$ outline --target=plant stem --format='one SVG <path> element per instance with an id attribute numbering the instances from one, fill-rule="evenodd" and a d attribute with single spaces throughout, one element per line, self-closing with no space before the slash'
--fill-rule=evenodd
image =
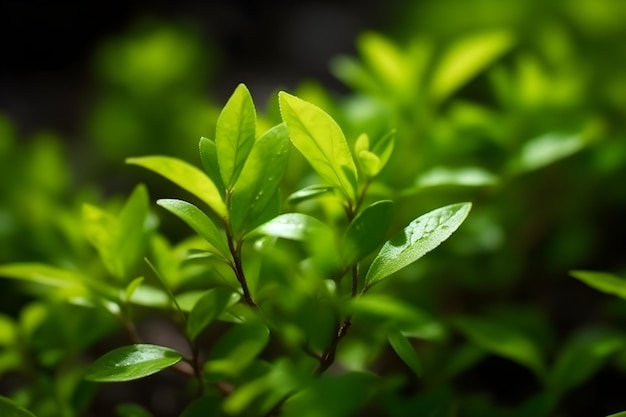
<path id="1" fill-rule="evenodd" d="M 338 345 L 342 338 L 347 334 L 348 330 L 351 325 L 351 316 L 348 316 L 344 321 L 338 328 L 335 334 L 335 336 L 327 350 L 323 354 L 321 357 L 315 372 L 316 375 L 319 375 L 326 371 L 332 364 L 334 362 Z"/>

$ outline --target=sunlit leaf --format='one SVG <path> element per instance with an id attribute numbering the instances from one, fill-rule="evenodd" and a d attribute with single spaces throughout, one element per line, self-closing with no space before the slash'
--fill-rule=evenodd
<path id="1" fill-rule="evenodd" d="M 504 323 L 487 318 L 467 317 L 459 317 L 453 320 L 453 324 L 470 340 L 474 343 L 492 353 L 514 361 L 530 369 L 538 375 L 543 376 L 545 372 L 545 368 L 543 358 L 538 347 L 527 335 L 506 323 Z"/>
<path id="2" fill-rule="evenodd" d="M 381 245 L 384 241 L 392 219 L 392 213 L 393 203 L 388 200 L 377 202 L 369 206 L 359 213 L 355 219 L 350 224 L 344 236 L 343 243 L 345 264 L 350 265 L 362 259 L 368 255 Z"/>
<path id="3" fill-rule="evenodd" d="M 236 233 L 246 231 L 248 227 L 256 221 L 270 203 L 278 188 L 286 167 L 290 143 L 287 129 L 283 123 L 269 130 L 256 141 L 233 188 L 230 210 L 232 227 Z"/>
<path id="4" fill-rule="evenodd" d="M 225 236 L 217 227 L 209 217 L 198 208 L 192 204 L 182 200 L 170 199 L 158 199 L 157 204 L 171 212 L 181 219 L 215 248 L 222 257 L 227 260 L 231 258 L 231 256 Z"/>
<path id="5" fill-rule="evenodd" d="M 432 97 L 438 101 L 445 99 L 485 69 L 513 46 L 513 38 L 509 32 L 503 31 L 495 31 L 469 36 L 465 36 L 449 47 L 441 58 L 434 71 L 434 75 L 430 84 Z"/>
<path id="6" fill-rule="evenodd" d="M 244 84 L 239 84 L 221 112 L 217 121 L 215 142 L 219 167 L 224 184 L 229 188 L 236 182 L 255 141 L 256 119 L 256 113 L 251 95 Z"/>
<path id="7" fill-rule="evenodd" d="M 215 142 L 207 138 L 201 137 L 199 144 L 199 148 L 202 165 L 206 173 L 223 195 L 224 195 L 225 189 L 223 181 L 221 176 L 217 154 L 217 148 Z"/>
<path id="8" fill-rule="evenodd" d="M 317 234 L 321 233 L 325 234 L 329 232 L 329 227 L 314 217 L 300 213 L 286 213 L 280 215 L 256 228 L 247 235 L 246 238 L 261 236 L 272 236 L 292 240 L 305 241 L 310 239 L 314 239 Z"/>
<path id="9" fill-rule="evenodd" d="M 626 280 L 615 275 L 603 272 L 587 271 L 577 270 L 579 271 L 572 271 L 570 274 L 574 277 L 595 289 L 605 293 L 615 295 L 626 300 Z"/>
<path id="10" fill-rule="evenodd" d="M 161 346 L 146 344 L 136 344 L 134 345 L 124 346 L 113 350 L 105 354 L 90 365 L 85 378 L 92 381 L 101 382 L 114 382 L 134 380 L 148 376 L 174 365 L 182 359 L 182 355 L 173 349 Z"/>
<path id="11" fill-rule="evenodd" d="M 515 172 L 526 172 L 542 168 L 560 160 L 570 156 L 584 148 L 587 144 L 587 141 L 583 135 L 579 134 L 549 133 L 533 139 L 525 143 L 519 153 L 511 162 L 511 169 Z"/>
<path id="12" fill-rule="evenodd" d="M 144 280 L 144 277 L 139 277 L 134 279 L 126 286 L 125 293 L 126 300 L 130 300 L 135 292 L 140 287 Z"/>
<path id="13" fill-rule="evenodd" d="M 218 215 L 224 220 L 228 219 L 228 212 L 220 193 L 213 181 L 203 172 L 199 169 L 179 159 L 165 156 L 147 156 L 143 157 L 129 158 L 125 161 L 130 164 L 141 166 L 154 172 L 166 178 L 194 195 L 205 203 Z"/>
<path id="14" fill-rule="evenodd" d="M 423 374 L 423 366 L 421 360 L 413 347 L 405 335 L 396 330 L 397 331 L 390 331 L 388 335 L 388 340 L 391 346 L 396 353 L 415 374 L 419 377 Z"/>
<path id="15" fill-rule="evenodd" d="M 287 198 L 287 202 L 294 205 L 321 196 L 330 192 L 335 188 L 334 186 L 324 185 L 311 185 L 295 192 Z"/>
<path id="16" fill-rule="evenodd" d="M 34 414 L 22 407 L 12 400 L 3 396 L 0 396 L 0 415 L 4 417 L 36 417 Z"/>
<path id="17" fill-rule="evenodd" d="M 471 207 L 471 203 L 457 203 L 434 210 L 416 219 L 384 245 L 372 263 L 365 279 L 365 288 L 367 289 L 401 269 L 416 261 L 448 238 L 460 226 L 467 216 Z"/>
<path id="18" fill-rule="evenodd" d="M 428 171 L 421 175 L 416 179 L 415 184 L 418 188 L 445 186 L 458 186 L 473 187 L 488 186 L 497 184 L 498 178 L 493 174 L 481 168 L 477 167 L 449 168 L 443 167 L 437 167 Z"/>
<path id="19" fill-rule="evenodd" d="M 190 313 L 187 322 L 187 333 L 191 340 L 196 339 L 203 329 L 216 319 L 229 306 L 236 302 L 239 298 L 238 294 L 234 293 L 231 289 L 224 287 L 219 287 L 207 291 L 196 303 Z"/>
<path id="20" fill-rule="evenodd" d="M 354 201 L 356 196 L 357 178 L 356 167 L 342 130 L 330 116 L 319 108 L 285 92 L 279 92 L 279 99 L 281 114 L 287 126 L 291 140 L 295 146 L 302 154 L 321 177 L 330 184 L 338 186 L 350 201 Z"/>

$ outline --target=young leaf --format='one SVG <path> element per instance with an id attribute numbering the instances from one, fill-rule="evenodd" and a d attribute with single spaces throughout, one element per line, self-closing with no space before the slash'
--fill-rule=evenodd
<path id="1" fill-rule="evenodd" d="M 495 31 L 466 37 L 451 46 L 442 57 L 438 64 L 431 82 L 431 95 L 437 102 L 445 99 L 482 71 L 513 46 L 513 39 L 510 33 L 502 31 Z"/>
<path id="2" fill-rule="evenodd" d="M 545 367 L 540 351 L 533 341 L 524 334 L 509 325 L 486 318 L 464 317 L 459 317 L 452 321 L 454 325 L 470 340 L 474 343 L 492 353 L 514 361 L 529 368 L 539 376 L 543 376 L 545 372 Z"/>
<path id="3" fill-rule="evenodd" d="M 285 92 L 279 92 L 279 99 L 281 115 L 288 129 L 291 140 L 295 146 L 309 162 L 313 168 L 323 179 L 331 184 L 339 187 L 349 201 L 354 202 L 356 197 L 357 189 L 357 173 L 355 164 L 342 130 L 330 116 L 319 108 Z"/>
<path id="4" fill-rule="evenodd" d="M 535 138 L 525 143 L 517 156 L 511 161 L 511 170 L 515 173 L 521 173 L 535 170 L 549 165 L 560 160 L 570 156 L 584 148 L 587 144 L 585 136 L 578 134 L 566 134 L 553 132 Z"/>
<path id="5" fill-rule="evenodd" d="M 384 168 L 390 158 L 394 148 L 395 144 L 396 130 L 392 130 L 386 134 L 376 141 L 371 146 L 370 151 L 377 155 L 380 161 L 380 169 Z"/>
<path id="6" fill-rule="evenodd" d="M 224 196 L 225 190 L 224 184 L 221 176 L 217 154 L 217 148 L 215 142 L 207 138 L 201 137 L 199 144 L 199 148 L 202 165 L 205 171 L 209 177 Z"/>
<path id="7" fill-rule="evenodd" d="M 228 220 L 228 212 L 220 193 L 213 181 L 199 169 L 179 159 L 165 156 L 148 156 L 144 157 L 129 158 L 125 161 L 130 164 L 141 166 L 154 172 L 166 178 L 194 195 L 204 202 L 219 216 L 224 220 Z"/>
<path id="8" fill-rule="evenodd" d="M 287 164 L 289 145 L 289 137 L 285 124 L 280 124 L 269 130 L 256 141 L 233 188 L 230 209 L 232 227 L 236 233 L 245 232 L 250 225 L 254 223 L 263 212 L 275 194 L 282 178 Z"/>
<path id="9" fill-rule="evenodd" d="M 0 416 L 7 417 L 36 417 L 34 414 L 22 407 L 12 400 L 3 396 L 0 396 Z"/>
<path id="10" fill-rule="evenodd" d="M 571 275 L 581 281 L 595 289 L 605 293 L 615 295 L 626 300 L 626 280 L 611 274 L 602 272 L 586 271 L 572 271 Z"/>
<path id="11" fill-rule="evenodd" d="M 263 235 L 277 237 L 291 240 L 304 241 L 315 238 L 318 233 L 331 233 L 328 226 L 317 219 L 311 216 L 299 213 L 287 213 L 276 217 L 258 227 L 249 233 L 246 238 L 254 237 Z"/>
<path id="12" fill-rule="evenodd" d="M 161 346 L 146 344 L 136 344 L 121 347 L 107 353 L 95 361 L 89 368 L 85 377 L 86 379 L 97 382 L 116 382 L 133 380 L 145 377 L 156 373 L 177 363 L 182 359 L 182 355 L 173 349 Z"/>
<path id="13" fill-rule="evenodd" d="M 375 203 L 369 206 L 360 213 L 350 224 L 344 236 L 343 243 L 345 265 L 350 265 L 362 259 L 373 251 L 383 243 L 392 219 L 392 213 L 393 203 L 388 200 L 383 200 Z"/>
<path id="14" fill-rule="evenodd" d="M 224 184 L 230 188 L 236 181 L 255 142 L 256 114 L 253 101 L 249 91 L 244 84 L 239 84 L 223 109 L 217 121 L 215 142 L 219 167 Z"/>
<path id="15" fill-rule="evenodd" d="M 127 301 L 130 301 L 132 298 L 137 289 L 140 287 L 144 280 L 144 277 L 139 277 L 134 279 L 126 286 L 125 293 L 125 297 Z"/>
<path id="16" fill-rule="evenodd" d="M 228 244 L 223 234 L 215 225 L 207 215 L 198 208 L 192 204 L 182 200 L 172 199 L 158 199 L 157 204 L 166 209 L 181 219 L 216 249 L 218 254 L 227 260 L 231 259 L 231 255 L 229 249 Z"/>
<path id="17" fill-rule="evenodd" d="M 398 331 L 389 331 L 388 340 L 392 348 L 397 354 L 419 378 L 423 373 L 423 366 L 421 361 L 415 350 L 405 335 Z"/>
<path id="18" fill-rule="evenodd" d="M 288 203 L 294 205 L 317 197 L 329 193 L 336 187 L 327 185 L 311 185 L 295 192 L 288 197 L 287 200 Z"/>
<path id="19" fill-rule="evenodd" d="M 369 288 L 392 274 L 414 262 L 446 240 L 464 221 L 471 208 L 471 203 L 458 203 L 434 210 L 416 219 L 384 245 L 372 263 L 365 278 L 365 290 Z"/>
<path id="20" fill-rule="evenodd" d="M 190 313 L 187 322 L 187 334 L 193 341 L 202 331 L 206 327 L 213 321 L 230 305 L 238 300 L 238 295 L 228 288 L 224 287 L 219 287 L 210 290 L 197 301 Z"/>
<path id="21" fill-rule="evenodd" d="M 497 184 L 498 178 L 490 172 L 478 167 L 466 167 L 453 169 L 444 167 L 435 167 L 417 178 L 415 182 L 416 190 L 428 187 L 449 186 L 458 186 L 473 187 L 488 186 Z"/>

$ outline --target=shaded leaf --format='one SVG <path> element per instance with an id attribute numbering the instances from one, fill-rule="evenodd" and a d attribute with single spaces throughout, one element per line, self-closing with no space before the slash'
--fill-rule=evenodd
<path id="1" fill-rule="evenodd" d="M 411 370 L 419 377 L 423 375 L 423 366 L 421 360 L 417 354 L 417 353 L 405 335 L 403 335 L 400 331 L 394 330 L 396 331 L 390 331 L 388 335 L 388 340 L 391 346 L 396 353 Z"/>
<path id="2" fill-rule="evenodd" d="M 511 162 L 511 169 L 515 172 L 526 172 L 542 168 L 560 160 L 570 156 L 584 148 L 587 144 L 587 141 L 583 135 L 579 134 L 549 133 L 526 142 L 518 154 Z"/>
<path id="3" fill-rule="evenodd" d="M 217 251 L 225 260 L 229 260 L 231 256 L 227 241 L 223 233 L 217 227 L 209 217 L 198 208 L 192 204 L 182 200 L 172 199 L 158 199 L 157 204 L 171 212 L 182 220 L 214 247 Z"/>
<path id="4" fill-rule="evenodd" d="M 229 188 L 236 182 L 255 141 L 256 119 L 256 113 L 250 92 L 244 84 L 239 84 L 221 112 L 216 125 L 216 137 L 215 142 L 219 167 L 224 184 Z"/>
<path id="5" fill-rule="evenodd" d="M 240 297 L 230 289 L 225 287 L 218 287 L 208 291 L 196 302 L 187 319 L 187 335 L 193 340 L 212 322 L 217 319 L 224 310 L 231 305 L 237 302 Z"/>
<path id="6" fill-rule="evenodd" d="M 199 169 L 179 159 L 165 156 L 147 156 L 143 157 L 129 158 L 125 161 L 130 164 L 141 166 L 154 172 L 166 178 L 192 194 L 208 205 L 214 212 L 224 220 L 228 219 L 228 212 L 220 193 L 213 181 L 204 173 Z"/>
<path id="7" fill-rule="evenodd" d="M 246 323 L 236 324 L 225 333 L 216 343 L 211 350 L 208 360 L 205 364 L 204 371 L 209 375 L 209 379 L 213 380 L 217 380 L 225 376 L 236 376 L 243 370 L 263 351 L 269 340 L 269 331 L 267 327 L 261 323 L 247 322 Z"/>
<path id="8" fill-rule="evenodd" d="M 626 342 L 624 335 L 614 332 L 601 329 L 591 329 L 584 331 L 578 332 L 560 351 L 548 378 L 549 387 L 562 394 L 588 380 L 606 361 L 609 356 L 623 349 Z"/>
<path id="9" fill-rule="evenodd" d="M 435 248 L 446 239 L 460 226 L 467 216 L 471 207 L 471 203 L 458 203 L 436 209 L 416 219 L 384 245 L 372 263 L 365 278 L 365 288 L 367 289 L 401 269 L 407 266 Z"/>
<path id="10" fill-rule="evenodd" d="M 92 363 L 87 372 L 85 378 L 92 381 L 101 382 L 114 382 L 134 380 L 148 376 L 158 372 L 175 364 L 182 359 L 182 355 L 173 349 L 161 346 L 146 344 L 136 344 L 121 347 L 107 353 Z"/>
<path id="11" fill-rule="evenodd" d="M 458 317 L 451 322 L 469 339 L 474 343 L 492 353 L 514 361 L 530 369 L 538 375 L 542 377 L 545 373 L 545 368 L 542 356 L 539 349 L 531 339 L 520 331 L 505 323 L 501 323 L 487 318 L 463 317 Z"/>
<path id="12" fill-rule="evenodd" d="M 232 227 L 236 233 L 246 232 L 249 226 L 258 219 L 272 200 L 277 191 L 285 170 L 288 158 L 288 152 L 290 144 L 285 124 L 280 124 L 269 130 L 256 141 L 233 188 L 230 209 Z"/>
<path id="13" fill-rule="evenodd" d="M 343 243 L 345 264 L 350 265 L 362 259 L 371 253 L 384 242 L 389 227 L 392 219 L 393 202 L 387 200 L 374 203 L 359 213 L 356 217 L 350 224 L 344 236 Z"/>
<path id="14" fill-rule="evenodd" d="M 137 404 L 129 403 L 122 403 L 115 407 L 116 414 L 120 417 L 153 417 L 153 415 L 143 407 Z"/>
<path id="15" fill-rule="evenodd" d="M 416 179 L 415 184 L 418 188 L 445 186 L 456 186 L 477 187 L 494 185 L 498 183 L 498 177 L 482 168 L 476 167 L 448 168 L 444 167 L 437 167 L 421 175 Z"/>
<path id="16" fill-rule="evenodd" d="M 279 99 L 281 115 L 288 129 L 291 140 L 295 146 L 302 154 L 321 177 L 330 184 L 338 186 L 350 202 L 354 202 L 356 197 L 357 181 L 357 173 L 355 164 L 342 130 L 329 115 L 319 108 L 285 92 L 279 92 Z"/>
<path id="17" fill-rule="evenodd" d="M 570 274 L 574 277 L 595 289 L 605 293 L 615 295 L 626 300 L 626 280 L 623 279 L 615 275 L 603 272 L 587 271 L 577 270 L 579 271 L 571 271 Z"/>
<path id="18" fill-rule="evenodd" d="M 0 415 L 3 417 L 36 417 L 34 414 L 22 407 L 12 400 L 4 396 L 0 396 Z"/>

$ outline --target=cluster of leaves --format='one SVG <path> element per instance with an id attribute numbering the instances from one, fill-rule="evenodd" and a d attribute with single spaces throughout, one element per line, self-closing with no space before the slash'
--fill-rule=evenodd
<path id="1" fill-rule="evenodd" d="M 403 312 L 388 311 L 384 297 L 369 294 L 370 289 L 435 248 L 456 230 L 470 211 L 470 203 L 451 204 L 420 216 L 387 240 L 392 218 L 391 200 L 370 201 L 367 191 L 389 159 L 394 145 L 393 134 L 387 134 L 371 147 L 367 135 L 359 136 L 352 152 L 340 127 L 330 116 L 316 106 L 281 91 L 279 98 L 283 122 L 256 137 L 256 109 L 245 85 L 238 86 L 217 120 L 215 140 L 201 138 L 200 154 L 204 171 L 182 160 L 164 155 L 129 158 L 128 163 L 152 170 L 188 191 L 205 209 L 181 199 L 160 199 L 156 203 L 182 220 L 199 235 L 178 260 L 156 232 L 145 187 L 139 185 L 116 215 L 91 204 L 82 208 L 83 228 L 107 272 L 101 279 L 76 271 L 38 263 L 3 264 L 0 275 L 56 288 L 55 297 L 117 318 L 134 343 L 108 352 L 84 370 L 87 380 L 98 382 L 126 381 L 144 377 L 173 366 L 195 378 L 200 398 L 189 405 L 184 415 L 211 415 L 215 413 L 263 415 L 284 411 L 284 415 L 304 415 L 319 399 L 331 394 L 326 410 L 333 415 L 350 415 L 370 401 L 383 380 L 361 368 L 326 377 L 325 373 L 335 362 L 339 344 L 361 315 L 381 316 L 379 334 L 386 334 L 389 345 L 419 375 L 423 368 L 409 338 L 420 337 L 420 329 L 431 322 L 423 316 L 418 324 L 397 319 Z M 286 200 L 293 208 L 324 198 L 344 214 L 325 219 L 296 211 L 282 214 L 279 187 L 288 162 L 290 142 L 295 145 L 322 181 L 293 193 Z M 138 305 L 169 310 L 188 343 L 189 356 L 173 348 L 144 342 L 134 326 L 131 310 Z M 231 323 L 229 328 L 207 351 L 197 340 L 216 321 Z M 147 260 L 158 285 L 150 285 L 144 276 L 135 277 L 138 263 L 149 244 L 153 253 Z M 7 353 L 19 350 L 20 325 L 7 319 L 5 325 L 16 337 L 6 339 Z M 288 354 L 262 359 L 258 356 L 272 340 L 285 346 Z M 181 270 L 188 263 L 196 263 L 195 283 L 186 282 Z M 57 365 L 64 355 L 59 351 L 50 364 Z M 365 274 L 360 271 L 363 263 L 370 264 Z M 352 395 L 357 391 L 372 392 L 364 396 Z M 180 291 L 190 285 L 194 291 Z"/>

